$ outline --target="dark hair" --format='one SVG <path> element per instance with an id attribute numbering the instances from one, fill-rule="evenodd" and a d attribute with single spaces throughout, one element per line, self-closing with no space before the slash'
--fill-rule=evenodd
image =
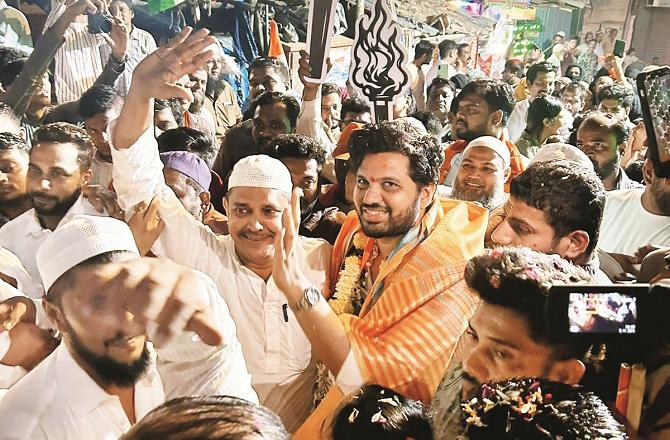
<path id="1" fill-rule="evenodd" d="M 289 95 L 281 92 L 273 91 L 265 91 L 258 96 L 250 105 L 250 113 L 252 116 L 255 112 L 256 108 L 260 106 L 271 105 L 278 103 L 282 103 L 286 106 L 287 114 L 292 128 L 295 128 L 298 116 L 300 112 L 300 105 L 296 99 Z"/>
<path id="2" fill-rule="evenodd" d="M 420 40 L 416 45 L 414 51 L 415 54 L 414 57 L 415 60 L 420 58 L 425 55 L 432 56 L 432 52 L 435 47 L 435 44 L 427 40 Z"/>
<path id="3" fill-rule="evenodd" d="M 331 428 L 330 438 L 334 440 L 367 439 L 404 440 L 411 438 L 415 440 L 433 440 L 433 435 L 427 412 L 421 403 L 410 399 L 390 389 L 374 384 L 369 384 L 363 386 L 358 392 L 349 397 L 339 409 L 334 417 Z"/>
<path id="4" fill-rule="evenodd" d="M 127 256 L 131 255 L 135 257 L 137 256 L 128 251 L 116 250 L 118 251 L 110 251 L 99 254 L 89 258 L 77 264 L 68 270 L 53 282 L 47 293 L 46 297 L 47 301 L 58 306 L 62 304 L 61 302 L 64 291 L 73 287 L 74 279 L 73 277 L 75 269 L 80 268 L 106 264 L 117 263 L 125 260 Z"/>
<path id="5" fill-rule="evenodd" d="M 29 148 L 27 144 L 21 137 L 11 133 L 7 132 L 2 132 L 0 135 L 0 151 L 5 151 L 16 150 L 23 154 L 28 155 L 29 153 Z"/>
<path id="6" fill-rule="evenodd" d="M 454 41 L 447 39 L 441 41 L 438 45 L 439 55 L 441 59 L 445 59 L 451 51 L 456 50 L 458 50 L 458 46 Z"/>
<path id="7" fill-rule="evenodd" d="M 623 440 L 628 439 L 625 429 L 616 419 L 606 404 L 593 393 L 583 391 L 582 387 L 536 378 L 524 378 L 480 385 L 462 405 L 462 420 L 467 438 L 471 440 L 549 440 L 558 439 L 569 440 L 600 439 Z M 521 409 L 522 405 L 531 402 L 532 406 Z"/>
<path id="8" fill-rule="evenodd" d="M 613 99 L 619 101 L 622 105 L 626 109 L 630 110 L 633 105 L 634 100 L 634 96 L 633 92 L 630 88 L 617 83 L 613 83 L 615 84 L 608 85 L 601 88 L 598 93 L 598 101 L 599 103 L 607 99 Z"/>
<path id="9" fill-rule="evenodd" d="M 442 129 L 442 125 L 439 119 L 432 113 L 428 111 L 417 111 L 407 116 L 417 119 L 420 121 L 426 129 L 429 134 L 435 136 L 440 136 Z"/>
<path id="10" fill-rule="evenodd" d="M 161 439 L 182 440 L 254 440 L 258 439 L 275 440 L 290 440 L 289 435 L 278 416 L 265 407 L 232 396 L 208 396 L 204 397 L 179 397 L 164 403 L 151 411 L 125 434 L 120 439 L 125 440 L 148 440 Z"/>
<path id="11" fill-rule="evenodd" d="M 590 255 L 596 246 L 603 214 L 605 201 L 605 190 L 601 181 L 594 171 L 590 170 L 575 162 L 564 160 L 555 160 L 533 164 L 511 181 L 510 190 L 510 195 L 526 204 L 543 212 L 546 220 L 554 230 L 554 238 L 557 239 L 577 230 L 583 230 L 588 234 L 590 241 L 584 254 Z"/>
<path id="12" fill-rule="evenodd" d="M 207 135 L 200 131 L 186 127 L 178 127 L 178 128 L 166 130 L 157 137 L 159 152 L 162 153 L 173 151 L 185 151 L 190 152 L 196 155 L 206 162 L 211 169 L 216 153 L 211 140 Z"/>
<path id="13" fill-rule="evenodd" d="M 111 0 L 109 4 L 111 7 L 111 4 L 116 3 L 125 3 L 132 12 L 133 10 L 133 4 L 131 0 Z"/>
<path id="14" fill-rule="evenodd" d="M 465 49 L 470 47 L 470 44 L 468 43 L 462 43 L 458 45 L 458 52 L 459 54 Z"/>
<path id="15" fill-rule="evenodd" d="M 56 143 L 58 144 L 71 143 L 75 145 L 78 151 L 77 160 L 82 171 L 90 169 L 94 148 L 90 138 L 84 129 L 68 123 L 62 122 L 56 122 L 39 127 L 33 134 L 31 153 L 41 143 Z"/>
<path id="16" fill-rule="evenodd" d="M 23 50 L 12 47 L 6 46 L 0 46 L 0 68 L 4 68 L 7 64 L 20 59 L 24 59 L 29 57 L 29 54 Z"/>
<path id="17" fill-rule="evenodd" d="M 628 140 L 630 132 L 625 122 L 619 118 L 610 116 L 600 112 L 592 112 L 585 117 L 581 122 L 579 126 L 579 130 L 585 127 L 591 128 L 608 130 L 614 134 L 616 139 L 616 144 L 617 146 Z"/>
<path id="18" fill-rule="evenodd" d="M 456 85 L 450 80 L 440 77 L 435 77 L 427 87 L 426 96 L 428 97 L 430 94 L 432 89 L 435 87 L 441 88 L 446 86 L 451 90 L 454 95 L 456 94 Z"/>
<path id="19" fill-rule="evenodd" d="M 438 182 L 441 165 L 444 159 L 444 154 L 439 142 L 435 137 L 426 135 L 422 136 L 403 130 L 401 124 L 394 122 L 384 122 L 377 124 L 369 124 L 351 134 L 349 142 L 349 169 L 353 172 L 357 171 L 366 155 L 390 152 L 399 152 L 408 158 L 411 178 L 416 184 L 427 185 Z"/>
<path id="20" fill-rule="evenodd" d="M 559 99 L 551 96 L 540 96 L 533 100 L 529 107 L 527 117 L 527 125 L 525 131 L 538 137 L 544 125 L 543 121 L 546 118 L 552 119 L 558 117 L 563 109 L 563 107 Z"/>
<path id="21" fill-rule="evenodd" d="M 6 62 L 0 69 L 0 83 L 6 88 L 13 84 L 13 83 L 23 69 L 28 58 L 19 58 Z"/>
<path id="22" fill-rule="evenodd" d="M 632 162 L 626 167 L 625 171 L 628 177 L 633 180 L 640 183 L 644 184 L 645 183 L 643 174 L 644 160 L 637 160 Z"/>
<path id="23" fill-rule="evenodd" d="M 249 66 L 248 70 L 263 69 L 271 67 L 276 71 L 284 82 L 288 83 L 289 78 L 289 74 L 286 66 L 281 63 L 277 58 L 271 57 L 259 57 L 254 59 L 253 59 Z"/>
<path id="24" fill-rule="evenodd" d="M 573 68 L 578 68 L 580 72 L 580 77 L 582 76 L 583 72 L 583 67 L 578 64 L 569 64 L 565 70 L 565 76 L 567 76 L 567 73 Z"/>
<path id="25" fill-rule="evenodd" d="M 487 102 L 491 112 L 501 110 L 503 114 L 502 124 L 506 125 L 509 118 L 514 109 L 516 102 L 513 90 L 510 85 L 500 80 L 482 79 L 467 83 L 456 98 L 456 108 L 458 108 L 458 104 L 465 96 L 473 94 L 479 96 Z"/>
<path id="26" fill-rule="evenodd" d="M 338 94 L 338 96 L 341 96 L 340 89 L 338 85 L 333 83 L 323 83 L 321 86 L 321 95 L 322 97 L 330 94 Z"/>
<path id="27" fill-rule="evenodd" d="M 4 102 L 0 102 L 0 118 L 5 118 L 16 125 L 19 129 L 21 125 L 19 118 L 11 107 Z"/>
<path id="28" fill-rule="evenodd" d="M 549 73 L 551 72 L 558 73 L 558 68 L 554 64 L 544 61 L 531 65 L 528 69 L 527 74 L 526 72 L 527 83 L 529 86 L 532 85 L 535 80 L 540 73 Z"/>
<path id="29" fill-rule="evenodd" d="M 167 99 L 158 99 L 154 100 L 154 113 L 167 109 L 169 109 L 174 116 L 176 124 L 180 126 L 183 124 L 183 115 L 181 111 L 181 105 L 177 98 L 171 98 Z"/>
<path id="30" fill-rule="evenodd" d="M 315 160 L 320 168 L 325 162 L 326 156 L 326 152 L 323 146 L 316 140 L 308 136 L 297 134 L 283 134 L 275 137 L 267 147 L 267 154 L 275 158 L 280 160 L 284 158 L 293 158 L 307 160 Z"/>
<path id="31" fill-rule="evenodd" d="M 500 247 L 470 259 L 465 270 L 465 282 L 485 303 L 513 310 L 517 315 L 521 315 L 528 324 L 530 338 L 535 342 L 551 346 L 559 360 L 574 358 L 579 359 L 583 358 L 590 344 L 579 343 L 566 345 L 557 345 L 550 340 L 545 311 L 546 303 L 551 285 L 580 284 L 588 284 L 592 277 L 583 269 L 572 264 L 558 256 L 537 252 L 525 247 Z"/>
<path id="32" fill-rule="evenodd" d="M 523 61 L 516 59 L 511 59 L 506 61 L 504 68 L 504 70 L 508 70 L 512 74 L 520 78 L 524 78 L 524 65 Z"/>
<path id="33" fill-rule="evenodd" d="M 106 85 L 95 85 L 84 92 L 79 99 L 79 114 L 84 119 L 88 119 L 100 114 L 104 114 L 112 109 L 118 96 L 118 92 L 113 87 Z"/>
<path id="34" fill-rule="evenodd" d="M 353 113 L 357 114 L 364 113 L 371 113 L 371 107 L 366 101 L 361 98 L 349 98 L 342 101 L 341 113 L 341 117 L 343 120 L 346 113 Z"/>

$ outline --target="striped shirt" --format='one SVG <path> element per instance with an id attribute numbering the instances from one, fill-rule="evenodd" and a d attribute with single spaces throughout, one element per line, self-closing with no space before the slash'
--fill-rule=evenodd
<path id="1" fill-rule="evenodd" d="M 157 49 L 156 42 L 151 34 L 134 26 L 133 26 L 128 43 L 128 48 L 126 57 L 125 70 L 119 77 L 117 81 L 116 87 L 120 95 L 127 96 L 129 91 L 133 72 L 136 66 L 147 56 Z M 106 62 L 111 54 L 111 48 L 107 45 L 103 45 L 100 49 L 102 59 Z"/>

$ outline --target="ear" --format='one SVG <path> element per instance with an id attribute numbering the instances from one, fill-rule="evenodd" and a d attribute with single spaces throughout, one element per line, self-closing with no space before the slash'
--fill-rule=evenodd
<path id="1" fill-rule="evenodd" d="M 224 196 L 223 201 L 223 206 L 226 214 L 229 215 L 229 206 L 228 197 L 226 196 Z"/>
<path id="2" fill-rule="evenodd" d="M 81 179 L 82 185 L 81 184 L 82 187 L 87 186 L 91 179 L 92 175 L 92 169 L 89 168 L 89 169 L 82 173 Z"/>
<path id="3" fill-rule="evenodd" d="M 64 317 L 59 307 L 48 300 L 47 301 L 46 294 L 42 299 L 43 308 L 46 314 L 49 318 L 55 325 L 58 331 L 62 333 L 67 333 L 67 327 L 65 323 Z"/>
<path id="4" fill-rule="evenodd" d="M 502 110 L 497 110 L 491 114 L 491 122 L 496 125 L 501 126 L 502 126 L 502 122 L 504 114 L 503 114 Z"/>
<path id="5" fill-rule="evenodd" d="M 646 185 L 651 185 L 653 182 L 655 178 L 655 174 L 653 169 L 653 165 L 650 159 L 646 159 L 642 168 L 643 175 L 644 179 Z"/>
<path id="6" fill-rule="evenodd" d="M 504 182 L 507 182 L 509 179 L 511 175 L 511 167 L 507 167 L 504 171 Z"/>
<path id="7" fill-rule="evenodd" d="M 433 200 L 436 189 L 436 183 L 432 183 L 427 185 L 422 186 L 420 192 L 420 206 L 422 210 L 427 208 Z"/>
<path id="8" fill-rule="evenodd" d="M 626 153 L 625 152 L 627 145 L 628 142 L 632 142 L 632 139 L 627 140 L 629 141 L 625 141 L 618 145 L 617 149 L 619 154 L 622 156 Z"/>
<path id="9" fill-rule="evenodd" d="M 579 360 L 573 358 L 553 363 L 553 364 L 550 370 L 548 379 L 554 380 L 560 382 L 570 385 L 578 384 L 585 372 L 585 365 Z"/>
<path id="10" fill-rule="evenodd" d="M 552 119 L 550 118 L 544 118 L 542 122 L 545 127 L 548 126 L 550 126 L 552 123 Z"/>
<path id="11" fill-rule="evenodd" d="M 563 255 L 564 258 L 571 261 L 575 260 L 582 256 L 588 247 L 590 240 L 588 233 L 582 230 L 578 230 L 570 233 L 566 236 L 560 241 L 568 240 L 567 244 L 567 248 L 564 250 Z"/>
<path id="12" fill-rule="evenodd" d="M 199 194 L 199 197 L 201 201 L 201 204 L 205 207 L 209 206 L 211 202 L 211 195 L 209 191 L 204 191 Z"/>

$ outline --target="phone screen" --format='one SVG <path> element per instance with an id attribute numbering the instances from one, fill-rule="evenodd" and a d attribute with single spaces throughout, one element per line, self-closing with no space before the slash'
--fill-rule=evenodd
<path id="1" fill-rule="evenodd" d="M 569 330 L 571 334 L 592 333 L 619 334 L 635 334 L 637 329 L 637 297 L 625 295 L 616 292 L 586 293 L 581 292 L 577 293 L 572 292 L 569 294 L 568 311 Z"/>

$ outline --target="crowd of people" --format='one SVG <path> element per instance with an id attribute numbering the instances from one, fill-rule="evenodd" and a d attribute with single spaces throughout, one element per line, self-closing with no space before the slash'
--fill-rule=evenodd
<path id="1" fill-rule="evenodd" d="M 188 28 L 161 46 L 135 24 L 130 0 L 76 0 L 53 10 L 33 49 L 24 37 L 0 42 L 0 127 L 0 439 L 352 439 L 661 439 L 670 436 L 670 339 L 664 333 L 635 347 L 552 340 L 545 310 L 552 285 L 665 282 L 670 269 L 670 179 L 658 176 L 648 146 L 634 77 L 644 69 L 611 53 L 615 32 L 568 39 L 561 31 L 543 53 L 538 46 L 522 59 L 509 58 L 501 78 L 481 79 L 470 56 L 470 41 L 417 42 L 409 65 L 410 87 L 394 101 L 391 121 L 375 121 L 372 104 L 350 87 L 310 82 L 309 53 L 301 52 L 298 71 L 302 93 L 295 92 L 282 59 L 263 57 L 249 63 L 249 99 L 241 105 L 224 77 L 222 48 L 206 29 Z M 613 409 L 620 363 L 633 360 L 647 366 L 647 383 L 638 430 Z M 109 12 L 112 30 L 104 34 L 87 34 L 85 13 Z M 86 41 L 76 56 L 69 48 Z"/>

